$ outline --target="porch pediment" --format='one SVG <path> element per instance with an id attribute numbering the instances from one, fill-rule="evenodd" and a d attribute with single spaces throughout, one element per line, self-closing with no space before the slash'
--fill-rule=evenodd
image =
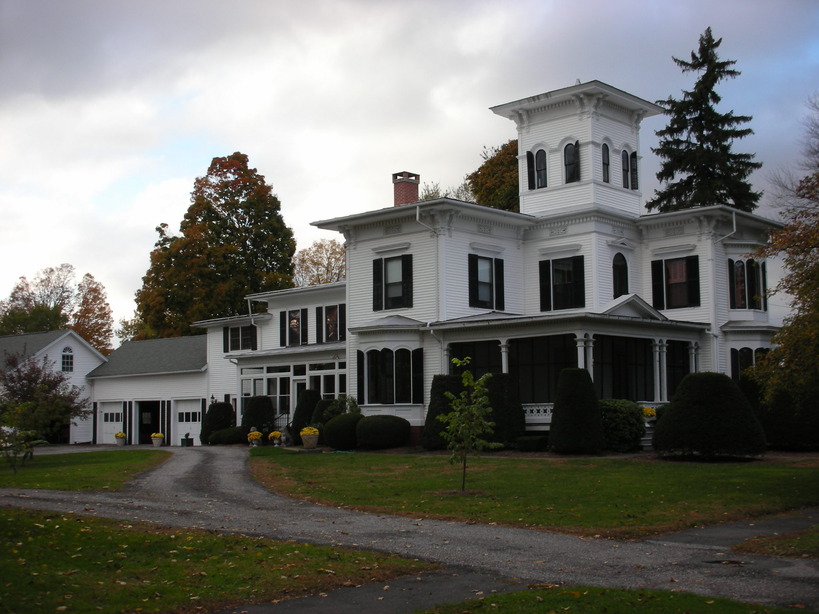
<path id="1" fill-rule="evenodd" d="M 358 326 L 350 327 L 349 331 L 355 334 L 372 332 L 391 331 L 417 331 L 423 326 L 422 322 L 404 316 L 396 315 L 390 315 L 370 321 Z"/>
<path id="2" fill-rule="evenodd" d="M 626 317 L 634 317 L 662 321 L 666 321 L 669 319 L 654 308 L 639 296 L 635 294 L 629 294 L 616 298 L 601 312 L 606 315 Z"/>

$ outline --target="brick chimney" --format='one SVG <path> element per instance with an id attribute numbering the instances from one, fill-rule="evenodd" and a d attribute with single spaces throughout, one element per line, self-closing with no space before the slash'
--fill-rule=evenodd
<path id="1" fill-rule="evenodd" d="M 404 171 L 392 175 L 394 187 L 394 206 L 400 206 L 406 204 L 418 202 L 419 198 L 419 182 L 420 178 L 418 174 Z"/>

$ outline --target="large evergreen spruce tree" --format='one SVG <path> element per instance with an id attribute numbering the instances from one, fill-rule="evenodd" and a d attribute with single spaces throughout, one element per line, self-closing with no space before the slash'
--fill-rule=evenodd
<path id="1" fill-rule="evenodd" d="M 750 116 L 734 115 L 733 111 L 721 114 L 715 106 L 722 100 L 714 89 L 722 80 L 736 77 L 741 73 L 732 67 L 737 61 L 729 60 L 721 61 L 716 53 L 723 39 L 715 40 L 709 27 L 700 38 L 698 52 L 692 52 L 690 61 L 672 58 L 684 73 L 693 72 L 700 73 L 692 91 L 684 91 L 681 99 L 670 98 L 657 102 L 669 117 L 668 125 L 656 133 L 660 140 L 659 146 L 651 150 L 663 160 L 657 178 L 664 185 L 647 204 L 647 208 L 665 212 L 704 206 L 725 205 L 747 212 L 753 211 L 762 193 L 753 191 L 747 177 L 762 164 L 753 161 L 754 155 L 732 152 L 732 142 L 754 133 L 751 129 L 743 126 L 751 120 Z"/>

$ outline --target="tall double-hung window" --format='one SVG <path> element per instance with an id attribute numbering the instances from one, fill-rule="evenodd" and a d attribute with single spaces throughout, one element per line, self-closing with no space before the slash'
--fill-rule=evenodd
<path id="1" fill-rule="evenodd" d="M 652 261 L 652 304 L 658 310 L 700 306 L 699 263 L 698 256 L 690 256 L 680 258 Z"/>
<path id="2" fill-rule="evenodd" d="M 547 311 L 585 307 L 585 289 L 584 256 L 574 256 L 572 257 L 540 261 L 539 266 L 540 294 L 540 303 L 541 311 Z"/>
<path id="3" fill-rule="evenodd" d="M 341 341 L 346 338 L 346 304 L 340 304 L 338 305 L 330 305 L 322 307 L 316 307 L 316 343 L 328 343 Z"/>
<path id="4" fill-rule="evenodd" d="M 504 290 L 504 263 L 503 259 L 484 257 L 469 253 L 468 258 L 469 297 L 469 306 L 486 309 L 501 310 L 505 309 Z"/>
<path id="5" fill-rule="evenodd" d="M 638 174 L 637 156 L 636 152 L 629 153 L 629 152 L 623 149 L 621 156 L 622 175 L 623 187 L 629 189 L 635 190 L 639 189 Z"/>
<path id="6" fill-rule="evenodd" d="M 730 309 L 746 309 L 767 310 L 767 292 L 766 267 L 764 262 L 759 262 L 753 259 L 743 260 L 728 259 L 728 266 L 730 297 Z"/>
<path id="7" fill-rule="evenodd" d="M 304 308 L 300 309 L 294 309 L 280 312 L 280 345 L 283 347 L 305 345 L 308 343 L 308 310 Z"/>
<path id="8" fill-rule="evenodd" d="M 580 182 L 580 157 L 579 140 L 574 143 L 570 143 L 565 146 L 564 151 L 565 183 Z"/>
<path id="9" fill-rule="evenodd" d="M 528 188 L 531 190 L 547 187 L 547 155 L 545 150 L 541 149 L 535 153 L 527 152 L 527 168 Z"/>
<path id="10" fill-rule="evenodd" d="M 373 261 L 373 311 L 412 307 L 413 299 L 413 266 L 411 253 L 401 256 L 386 258 L 378 258 Z"/>
<path id="11" fill-rule="evenodd" d="M 74 372 L 74 357 L 72 348 L 69 345 L 63 348 L 61 356 L 61 372 Z"/>

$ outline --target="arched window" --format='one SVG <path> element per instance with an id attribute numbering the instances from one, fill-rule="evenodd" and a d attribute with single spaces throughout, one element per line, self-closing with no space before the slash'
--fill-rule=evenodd
<path id="1" fill-rule="evenodd" d="M 627 262 L 623 254 L 618 252 L 613 259 L 612 266 L 613 288 L 613 299 L 623 295 L 628 294 L 629 290 L 628 285 L 628 267 Z"/>
<path id="2" fill-rule="evenodd" d="M 74 372 L 74 360 L 73 351 L 71 347 L 67 346 L 62 349 L 61 364 L 61 372 Z"/>
<path id="3" fill-rule="evenodd" d="M 570 143 L 565 146 L 564 151 L 565 181 L 567 183 L 578 182 L 580 178 L 579 141 L 574 142 L 576 143 Z"/>
<path id="4" fill-rule="evenodd" d="M 734 309 L 744 309 L 767 310 L 766 268 L 764 262 L 758 262 L 752 259 L 745 261 L 728 259 L 729 287 L 729 308 Z"/>
<path id="5" fill-rule="evenodd" d="M 536 186 L 538 188 L 542 188 L 547 187 L 547 176 L 546 153 L 545 151 L 541 149 L 535 155 Z"/>
<path id="6" fill-rule="evenodd" d="M 602 174 L 603 182 L 608 183 L 610 182 L 610 155 L 609 148 L 607 144 L 603 144 L 601 149 L 602 165 Z"/>
<path id="7" fill-rule="evenodd" d="M 624 188 L 628 189 L 630 186 L 630 160 L 629 153 L 625 150 L 623 150 L 621 155 L 622 175 L 622 183 Z"/>

